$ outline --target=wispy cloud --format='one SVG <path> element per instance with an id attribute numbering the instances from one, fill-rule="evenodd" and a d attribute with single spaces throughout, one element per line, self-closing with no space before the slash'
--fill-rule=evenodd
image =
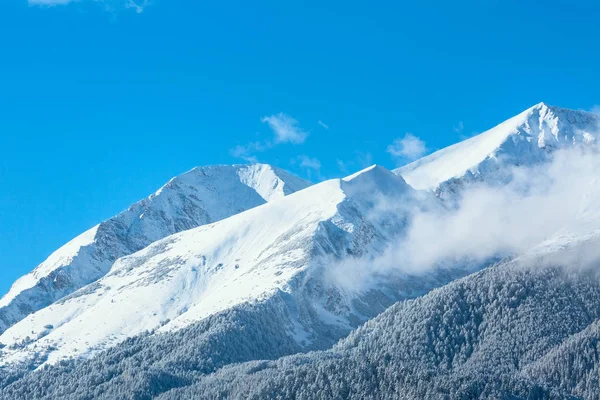
<path id="1" fill-rule="evenodd" d="M 302 167 L 310 169 L 317 171 L 321 171 L 321 163 L 318 159 L 309 157 L 310 156 L 302 155 L 298 157 L 298 159 L 300 163 L 299 165 Z"/>
<path id="2" fill-rule="evenodd" d="M 274 136 L 268 140 L 251 142 L 245 145 L 237 145 L 229 151 L 232 156 L 243 159 L 249 162 L 257 162 L 257 153 L 261 153 L 278 145 L 286 143 L 297 144 L 302 144 L 308 136 L 308 133 L 301 128 L 298 121 L 294 118 L 284 113 L 280 113 L 274 115 L 262 117 L 261 122 L 266 123 L 270 128 Z"/>
<path id="3" fill-rule="evenodd" d="M 356 162 L 360 168 L 365 168 L 370 166 L 373 165 L 373 157 L 371 153 L 369 152 L 365 152 L 357 151 L 356 153 L 357 157 Z"/>
<path id="4" fill-rule="evenodd" d="M 453 128 L 456 133 L 462 133 L 464 129 L 464 125 L 462 121 L 459 121 L 457 125 Z"/>
<path id="5" fill-rule="evenodd" d="M 125 7 L 127 8 L 134 9 L 138 14 L 143 12 L 146 7 L 150 4 L 150 0 L 128 0 Z"/>
<path id="6" fill-rule="evenodd" d="M 373 257 L 353 258 L 326 265 L 330 277 L 350 289 L 362 291 L 369 288 L 371 277 L 395 273 L 422 274 L 435 268 L 480 267 L 492 260 L 527 253 L 534 256 L 542 249 L 559 249 L 575 246 L 578 239 L 595 238 L 591 243 L 592 254 L 581 253 L 586 248 L 574 247 L 575 253 L 559 259 L 555 253 L 549 261 L 555 266 L 585 267 L 598 264 L 598 233 L 596 229 L 600 216 L 597 205 L 600 200 L 599 179 L 600 161 L 594 148 L 589 151 L 574 149 L 557 151 L 551 162 L 530 166 L 507 167 L 512 177 L 511 182 L 500 185 L 484 181 L 465 186 L 458 196 L 456 205 L 450 208 L 428 203 L 421 193 L 408 194 L 404 201 L 392 201 L 383 195 L 373 203 L 372 217 L 381 220 L 391 220 L 399 215 L 405 215 L 408 222 L 405 230 L 399 233 L 384 252 Z"/>
<path id="7" fill-rule="evenodd" d="M 275 143 L 287 143 L 300 144 L 304 142 L 308 136 L 308 133 L 301 129 L 297 120 L 290 116 L 283 113 L 264 117 L 260 120 L 269 126 L 275 135 Z"/>
<path id="8" fill-rule="evenodd" d="M 76 0 L 30 0 L 27 2 L 31 5 L 51 6 L 58 5 L 64 5 L 73 2 L 78 1 Z"/>
<path id="9" fill-rule="evenodd" d="M 336 162 L 338 166 L 339 171 L 343 173 L 347 173 L 348 171 L 348 162 L 346 162 L 340 159 L 337 159 Z"/>
<path id="10" fill-rule="evenodd" d="M 356 157 L 352 160 L 347 160 L 337 159 L 336 162 L 339 170 L 342 174 L 346 174 L 350 172 L 354 172 L 356 171 L 373 165 L 373 155 L 369 152 L 355 151 L 354 156 Z"/>
<path id="11" fill-rule="evenodd" d="M 151 0 L 28 0 L 28 4 L 34 6 L 48 6 L 46 7 L 66 5 L 71 3 L 82 2 L 98 4 L 103 6 L 108 10 L 115 10 L 119 8 L 131 9 L 138 13 L 142 13 L 146 7 L 150 5 Z"/>
<path id="12" fill-rule="evenodd" d="M 321 169 L 322 165 L 319 159 L 305 155 L 301 155 L 296 157 L 290 161 L 291 165 L 296 165 L 304 170 L 309 180 L 316 180 L 320 181 L 325 180 L 321 173 Z"/>
<path id="13" fill-rule="evenodd" d="M 257 142 L 252 142 L 245 145 L 238 145 L 231 149 L 230 150 L 230 154 L 234 157 L 243 159 L 249 162 L 258 162 L 257 158 L 256 153 L 263 152 L 273 146 L 269 143 L 263 143 L 256 141 Z"/>
<path id="14" fill-rule="evenodd" d="M 418 137 L 410 133 L 406 133 L 404 137 L 395 139 L 393 143 L 387 147 L 387 152 L 393 156 L 404 160 L 411 161 L 423 156 L 427 151 L 426 143 Z"/>
<path id="15" fill-rule="evenodd" d="M 321 120 L 317 121 L 318 125 L 327 130 L 329 129 L 329 126 L 326 124 Z"/>

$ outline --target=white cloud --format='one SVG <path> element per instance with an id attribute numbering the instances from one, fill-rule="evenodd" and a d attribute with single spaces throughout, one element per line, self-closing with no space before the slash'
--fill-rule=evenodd
<path id="1" fill-rule="evenodd" d="M 342 160 L 338 159 L 337 158 L 336 162 L 341 173 L 347 173 L 348 171 L 348 163 Z"/>
<path id="2" fill-rule="evenodd" d="M 149 5 L 150 0 L 128 0 L 125 6 L 126 8 L 130 8 L 135 10 L 138 14 L 143 12 L 145 8 Z"/>
<path id="3" fill-rule="evenodd" d="M 258 142 L 252 142 L 246 145 L 238 145 L 231 149 L 230 150 L 230 154 L 234 157 L 243 159 L 249 162 L 254 163 L 258 161 L 255 153 L 262 152 L 266 150 L 271 147 L 271 143 L 263 143 L 256 141 Z"/>
<path id="4" fill-rule="evenodd" d="M 286 143 L 301 144 L 306 140 L 308 133 L 301 129 L 297 120 L 283 113 L 264 117 L 260 120 L 264 123 L 267 123 L 275 135 L 275 143 Z"/>
<path id="5" fill-rule="evenodd" d="M 600 178 L 597 173 L 600 169 L 600 159 L 595 151 L 583 152 L 577 149 L 556 152 L 551 162 L 531 167 L 517 167 L 509 169 L 513 178 L 510 183 L 501 185 L 488 185 L 482 182 L 466 188 L 455 207 L 434 207 L 407 209 L 410 199 L 391 205 L 398 210 L 390 210 L 390 205 L 383 198 L 374 208 L 373 214 L 383 218 L 408 212 L 409 220 L 408 227 L 392 243 L 382 255 L 369 259 L 351 259 L 332 266 L 331 279 L 338 279 L 350 289 L 360 291 L 369 286 L 368 279 L 374 272 L 384 274 L 396 272 L 414 274 L 426 273 L 434 268 L 461 266 L 482 266 L 495 259 L 528 253 L 531 248 L 557 248 L 564 245 L 566 237 L 569 243 L 576 243 L 575 238 L 595 237 L 599 239 L 597 228 L 600 224 L 600 212 L 597 205 L 600 201 Z M 576 262 L 571 263 L 578 268 L 584 268 L 599 259 L 596 240 L 593 254 L 584 254 L 576 246 Z M 553 256 L 553 262 L 566 266 L 570 259 L 558 260 Z M 422 198 L 412 204 L 427 204 Z M 354 277 L 350 283 L 347 276 Z"/>
<path id="6" fill-rule="evenodd" d="M 283 113 L 261 118 L 261 122 L 268 124 L 274 134 L 273 140 L 251 142 L 246 145 L 238 145 L 230 150 L 230 154 L 237 158 L 241 158 L 249 162 L 257 162 L 256 153 L 263 152 L 274 147 L 279 144 L 285 143 L 302 144 L 308 135 L 308 133 L 301 129 L 297 120 Z"/>
<path id="7" fill-rule="evenodd" d="M 325 129 L 327 129 L 325 130 L 329 129 L 329 126 L 322 121 L 320 119 L 318 122 L 318 126 L 319 125 Z"/>
<path id="8" fill-rule="evenodd" d="M 305 155 L 301 155 L 294 158 L 290 161 L 291 164 L 304 169 L 304 172 L 309 180 L 313 180 L 321 181 L 325 179 L 321 173 L 321 169 L 322 165 L 319 159 Z"/>
<path id="9" fill-rule="evenodd" d="M 395 139 L 393 143 L 387 147 L 387 152 L 396 157 L 411 161 L 421 157 L 427 152 L 427 148 L 425 142 L 416 136 L 410 133 L 406 133 L 404 137 Z"/>
<path id="10" fill-rule="evenodd" d="M 356 161 L 359 167 L 361 168 L 365 168 L 370 166 L 373 165 L 373 157 L 371 153 L 369 152 L 363 152 L 357 151 L 356 153 L 357 157 Z"/>
<path id="11" fill-rule="evenodd" d="M 42 5 L 49 6 L 60 5 L 64 5 L 78 0 L 30 0 L 27 2 L 31 5 Z"/>
<path id="12" fill-rule="evenodd" d="M 119 8 L 133 9 L 137 13 L 142 13 L 146 7 L 150 5 L 150 0 L 28 0 L 29 5 L 40 6 L 53 6 L 66 5 L 71 3 L 80 2 L 96 3 L 104 6 L 108 10 L 115 10 Z"/>
<path id="13" fill-rule="evenodd" d="M 321 163 L 318 159 L 309 157 L 305 155 L 298 156 L 299 164 L 302 168 L 303 167 L 314 170 L 318 172 L 321 168 Z"/>
<path id="14" fill-rule="evenodd" d="M 457 125 L 454 127 L 454 131 L 457 133 L 462 133 L 464 129 L 464 125 L 462 121 L 459 121 Z"/>
<path id="15" fill-rule="evenodd" d="M 373 158 L 371 153 L 359 151 L 354 151 L 355 158 L 352 160 L 347 160 L 337 159 L 336 161 L 338 168 L 341 173 L 346 174 L 350 172 L 354 172 L 357 170 L 363 169 L 372 165 L 373 165 Z"/>
<path id="16" fill-rule="evenodd" d="M 445 260 L 459 260 L 465 257 L 481 261 L 498 254 L 520 253 L 551 237 L 558 231 L 565 232 L 581 224 L 580 218 L 585 215 L 589 218 L 597 219 L 599 215 L 595 210 L 600 194 L 596 188 L 598 180 L 597 173 L 600 167 L 600 161 L 595 154 L 584 154 L 578 150 L 558 152 L 551 163 L 532 167 L 517 167 L 512 170 L 513 181 L 507 185 L 495 186 L 480 184 L 469 189 L 464 193 L 457 209 L 452 212 L 440 214 L 425 213 L 417 215 L 408 234 L 404 249 L 408 251 L 416 268 L 428 268 Z M 421 251 L 427 243 L 428 252 Z"/>

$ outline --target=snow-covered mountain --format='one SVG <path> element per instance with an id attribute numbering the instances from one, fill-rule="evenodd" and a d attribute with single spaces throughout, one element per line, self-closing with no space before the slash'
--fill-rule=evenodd
<path id="1" fill-rule="evenodd" d="M 168 235 L 226 218 L 230 216 L 284 196 L 307 187 L 309 183 L 280 169 L 262 164 L 221 166 L 195 168 L 188 172 L 172 179 L 154 194 L 132 205 L 128 209 L 83 233 L 57 250 L 30 273 L 17 280 L 6 295 L 0 301 L 0 333 L 28 315 L 47 306 L 82 287 L 95 281 L 107 273 L 117 259 L 135 252 Z"/>
<path id="2" fill-rule="evenodd" d="M 473 137 L 433 153 L 393 171 L 401 176 L 413 187 L 420 190 L 436 190 L 440 192 L 454 191 L 473 180 L 484 180 L 489 183 L 495 182 L 504 183 L 510 178 L 512 166 L 529 166 L 548 161 L 554 150 L 580 145 L 596 147 L 600 133 L 600 115 L 588 112 L 572 110 L 549 106 L 541 102 L 489 130 Z"/>
<path id="3" fill-rule="evenodd" d="M 233 399 L 317 398 L 324 399 L 386 399 L 391 398 L 414 399 L 595 399 L 600 396 L 598 343 L 600 339 L 600 275 L 598 269 L 598 253 L 594 264 L 585 266 L 561 263 L 566 253 L 574 257 L 600 245 L 600 235 L 598 231 L 575 241 L 558 237 L 523 257 L 496 265 L 445 286 L 417 299 L 398 303 L 364 325 L 328 351 L 285 357 L 275 361 L 256 361 L 224 368 L 215 374 L 200 378 L 197 384 L 166 392 L 160 399 L 228 398 Z"/>
<path id="4" fill-rule="evenodd" d="M 216 314 L 194 325 L 163 335 L 148 335 L 124 342 L 92 359 L 64 362 L 30 374 L 19 380 L 9 376 L 0 392 L 1 399 L 155 398 L 168 399 L 235 399 L 292 398 L 304 399 L 471 398 L 549 399 L 597 398 L 600 394 L 597 375 L 600 368 L 598 350 L 600 311 L 600 275 L 598 271 L 600 235 L 600 213 L 581 212 L 580 219 L 595 223 L 567 227 L 516 259 L 496 264 L 412 300 L 399 302 L 355 331 L 329 350 L 276 358 L 283 353 L 299 352 L 284 334 L 288 318 L 277 310 L 285 304 L 285 299 L 266 308 L 259 302 L 247 308 Z"/>
<path id="5" fill-rule="evenodd" d="M 422 196 L 407 185 L 403 180 L 382 167 L 374 166 L 349 177 L 327 181 L 223 220 L 179 233 L 158 241 L 140 251 L 117 260 L 105 276 L 66 297 L 28 316 L 5 331 L 0 340 L 6 347 L 0 361 L 3 365 L 35 359 L 52 363 L 67 357 L 93 354 L 147 330 L 166 332 L 177 330 L 224 310 L 285 294 L 291 318 L 286 330 L 300 345 L 310 348 L 330 344 L 365 320 L 375 315 L 400 298 L 412 297 L 466 273 L 462 270 L 417 279 L 412 287 L 391 284 L 396 280 L 407 281 L 408 277 L 382 277 L 374 282 L 370 290 L 356 293 L 345 291 L 328 279 L 327 270 L 333 264 L 347 258 L 361 258 L 368 268 L 368 258 L 382 254 L 391 241 L 404 231 L 412 208 L 436 207 L 437 201 L 432 195 Z M 397 208 L 376 208 L 381 204 L 401 203 L 404 211 L 399 213 Z"/>
<path id="6" fill-rule="evenodd" d="M 596 146 L 600 117 L 591 113 L 561 109 L 541 103 L 480 135 L 444 149 L 393 172 L 376 165 L 342 179 L 335 179 L 312 185 L 265 165 L 200 168 L 175 179 L 149 198 L 75 239 L 15 286 L 15 295 L 4 297 L 0 314 L 7 327 L 0 337 L 0 398 L 150 398 L 162 394 L 167 398 L 366 398 L 435 398 L 458 392 L 465 398 L 543 398 L 598 397 L 593 375 L 600 364 L 594 348 L 598 334 L 600 283 L 597 272 L 600 220 Z M 495 189 L 512 180 L 518 166 L 531 175 L 547 169 L 554 185 L 571 184 L 506 197 L 510 202 L 486 202 L 501 191 L 450 206 L 438 198 L 457 193 L 472 195 L 466 188 L 484 183 Z M 441 248 L 451 249 L 448 259 L 418 270 L 406 267 L 408 253 L 447 254 Z M 498 242 L 516 242 L 508 259 L 477 273 Z M 557 156 L 580 146 L 589 151 L 571 173 L 555 174 L 570 162 Z M 473 231 L 485 240 L 475 240 L 476 264 L 461 256 L 461 247 Z M 265 362 L 255 361 L 328 348 L 369 319 L 373 319 L 330 350 Z M 503 240 L 521 222 L 541 222 L 510 241 Z M 474 228 L 473 224 L 493 224 L 496 220 L 482 217 L 503 207 L 499 227 Z M 418 224 L 431 224 L 417 231 L 417 244 L 404 248 Z M 569 364 L 579 374 L 576 379 L 552 362 Z M 227 365 L 252 361 L 205 377 Z M 22 368 L 33 370 L 44 363 L 48 368 L 26 374 Z M 525 195 L 529 201 L 511 202 Z M 461 242 L 443 236 L 460 236 Z M 477 208 L 472 214 L 465 205 Z"/>

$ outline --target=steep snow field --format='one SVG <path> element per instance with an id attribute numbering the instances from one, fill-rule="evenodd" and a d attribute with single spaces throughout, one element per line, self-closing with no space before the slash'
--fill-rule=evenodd
<path id="1" fill-rule="evenodd" d="M 597 269 L 599 258 L 596 252 L 595 264 L 581 269 L 579 265 L 561 263 L 566 252 L 575 260 L 578 252 L 600 245 L 600 231 L 584 239 L 563 243 L 569 250 L 559 250 L 559 238 L 553 240 L 557 246 L 529 254 L 512 261 L 499 264 L 451 283 L 420 298 L 396 304 L 361 327 L 328 351 L 286 357 L 275 361 L 255 361 L 223 368 L 217 373 L 200 378 L 197 384 L 166 392 L 160 399 L 228 398 L 233 399 L 317 398 L 324 399 L 384 399 L 391 398 L 414 399 L 482 398 L 489 399 L 594 399 L 600 396 L 598 351 L 600 307 L 600 276 Z"/>
<path id="2" fill-rule="evenodd" d="M 590 180 L 583 195 L 575 203 L 577 217 L 545 240 L 518 256 L 452 282 L 416 299 L 397 303 L 353 332 L 328 351 L 289 356 L 273 361 L 254 361 L 226 367 L 213 374 L 198 377 L 197 383 L 165 392 L 160 399 L 227 398 L 238 399 L 303 398 L 308 399 L 316 397 L 326 399 L 400 398 L 413 399 L 432 398 L 591 399 L 600 397 L 598 344 L 600 340 L 600 215 L 596 206 L 600 200 L 600 187 Z"/>
<path id="3" fill-rule="evenodd" d="M 492 179 L 507 173 L 510 166 L 531 165 L 546 161 L 551 150 L 579 145 L 588 145 L 596 143 L 600 126 L 600 116 L 589 112 L 569 110 L 550 106 L 540 103 L 491 129 L 476 136 L 438 151 L 393 171 L 402 176 L 413 188 L 421 190 L 435 190 L 442 183 L 459 178 L 470 179 L 475 178 Z"/>
<path id="4" fill-rule="evenodd" d="M 300 272 L 319 265 L 319 255 L 341 258 L 350 253 L 361 255 L 383 251 L 388 240 L 402 230 L 404 216 L 388 215 L 368 215 L 376 202 L 382 199 L 411 202 L 413 191 L 404 181 L 381 167 L 373 167 L 347 178 L 327 181 L 215 223 L 182 232 L 155 242 L 143 250 L 119 259 L 104 277 L 24 319 L 4 332 L 0 339 L 8 348 L 1 361 L 4 365 L 30 357 L 46 358 L 50 364 L 64 357 L 93 353 L 147 330 L 168 331 L 186 326 L 207 316 L 242 303 L 260 300 L 279 291 L 293 292 L 292 278 Z M 349 324 L 342 316 L 321 307 L 322 318 L 331 323 Z M 308 339 L 305 331 L 298 322 L 298 330 L 292 333 L 301 340 Z"/>
<path id="5" fill-rule="evenodd" d="M 152 398 L 177 399 L 349 398 L 353 399 L 378 398 L 471 398 L 552 399 L 597 398 L 600 394 L 597 377 L 599 366 L 597 347 L 599 337 L 598 320 L 600 316 L 600 276 L 597 270 L 600 230 L 584 228 L 574 224 L 514 260 L 502 262 L 458 280 L 411 301 L 399 302 L 355 331 L 330 350 L 278 358 L 277 354 L 299 352 L 284 336 L 286 316 L 278 311 L 278 306 L 246 306 L 211 316 L 191 326 L 163 335 L 149 335 L 122 343 L 92 359 L 65 362 L 30 374 L 0 389 L 0 399 Z"/>
<path id="6" fill-rule="evenodd" d="M 555 359 L 593 340 L 598 310 L 590 308 L 600 292 L 595 271 L 600 232 L 597 140 L 600 116 L 538 104 L 490 130 L 392 172 L 378 166 L 312 186 L 276 168 L 264 165 L 200 167 L 170 181 L 153 195 L 71 241 L 32 272 L 19 280 L 0 302 L 1 342 L 0 364 L 7 372 L 53 365 L 11 385 L 15 377 L 2 375 L 5 398 L 34 398 L 58 376 L 62 381 L 50 391 L 60 397 L 153 396 L 183 385 L 192 387 L 166 394 L 172 398 L 193 398 L 202 392 L 213 398 L 287 396 L 364 397 L 369 393 L 393 396 L 403 387 L 407 398 L 419 398 L 454 392 L 501 397 L 508 394 L 567 398 L 574 384 L 566 378 L 556 387 L 551 377 L 561 374 L 546 363 L 533 363 L 533 354 Z M 231 363 L 326 348 L 399 300 L 417 299 L 399 303 L 328 352 L 233 367 L 204 381 L 201 376 Z M 450 283 L 485 266 L 499 256 L 511 257 L 489 269 Z M 600 393 L 587 386 L 574 393 Z M 88 361 L 56 362 L 81 356 Z M 485 376 L 475 376 L 478 369 L 486 369 Z M 168 358 L 155 354 L 170 349 Z M 507 315 L 524 326 L 520 329 Z"/>
<path id="7" fill-rule="evenodd" d="M 284 196 L 307 187 L 308 183 L 282 170 L 263 164 L 196 168 L 171 180 L 154 194 L 130 207 L 125 211 L 85 232 L 57 250 L 30 273 L 17 280 L 6 295 L 0 301 L 0 333 L 30 313 L 38 310 L 96 280 L 107 273 L 116 259 L 142 249 L 151 243 L 171 234 L 219 220 Z"/>

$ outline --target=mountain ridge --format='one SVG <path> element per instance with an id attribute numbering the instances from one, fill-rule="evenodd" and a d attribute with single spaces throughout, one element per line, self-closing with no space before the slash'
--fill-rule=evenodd
<path id="1" fill-rule="evenodd" d="M 285 182 L 296 182 L 269 166 L 235 172 L 239 166 L 218 166 L 191 170 L 191 175 L 167 182 L 152 198 L 197 185 L 192 178 L 224 169 L 235 176 L 233 188 L 204 187 L 215 205 L 194 210 L 218 209 L 223 218 L 209 217 L 189 223 L 183 202 L 175 208 L 184 214 L 168 213 L 170 226 L 183 226 L 137 250 L 117 257 L 106 273 L 17 322 L 0 335 L 0 398 L 31 398 L 47 391 L 61 398 L 105 397 L 223 398 L 318 397 L 377 398 L 394 395 L 410 398 L 435 398 L 456 392 L 466 397 L 571 398 L 573 394 L 594 395 L 593 381 L 580 376 L 596 371 L 592 349 L 598 330 L 594 323 L 600 312 L 594 305 L 600 297 L 600 283 L 593 274 L 600 235 L 597 177 L 585 174 L 572 182 L 585 190 L 537 191 L 530 202 L 508 207 L 528 219 L 541 200 L 551 203 L 550 212 L 567 207 L 550 227 L 544 218 L 543 234 L 512 235 L 527 242 L 527 249 L 497 254 L 508 258 L 490 265 L 485 241 L 474 241 L 478 251 L 473 260 L 463 256 L 453 241 L 443 243 L 435 224 L 427 225 L 409 251 L 437 253 L 436 247 L 450 246 L 453 253 L 422 268 L 410 265 L 410 254 L 402 251 L 413 225 L 450 216 L 450 227 L 462 222 L 461 239 L 474 224 L 488 222 L 456 211 L 463 204 L 444 201 L 451 195 L 470 196 L 469 187 L 499 187 L 511 181 L 514 168 L 534 167 L 530 176 L 555 164 L 559 151 L 580 147 L 594 150 L 597 141 L 599 116 L 540 103 L 482 134 L 435 153 L 395 171 L 374 165 L 347 176 L 285 193 Z M 146 218 L 162 227 L 162 218 L 132 205 L 135 224 L 125 224 L 135 239 L 152 235 L 156 225 L 140 223 Z M 574 386 L 572 377 L 551 363 L 572 356 L 575 349 L 586 349 L 575 367 L 583 384 Z M 234 198 L 250 192 L 256 201 L 238 208 Z M 79 241 L 85 243 L 98 234 L 93 231 Z"/>
<path id="2" fill-rule="evenodd" d="M 166 333 L 178 330 L 214 314 L 237 306 L 282 295 L 291 314 L 290 335 L 307 348 L 334 341 L 397 300 L 443 284 L 452 276 L 464 275 L 466 271 L 460 270 L 418 277 L 379 277 L 369 291 L 357 293 L 346 292 L 321 272 L 328 272 L 330 264 L 347 260 L 381 256 L 390 243 L 406 228 L 407 216 L 394 209 L 374 212 L 378 201 L 403 201 L 406 210 L 426 206 L 425 197 L 416 195 L 414 190 L 399 177 L 382 167 L 372 166 L 348 178 L 326 181 L 222 220 L 168 236 L 135 253 L 118 259 L 107 274 L 89 285 L 29 316 L 5 331 L 0 337 L 0 341 L 7 346 L 0 361 L 5 366 L 39 358 L 51 364 L 70 356 L 92 355 L 146 330 Z M 414 282 L 408 290 L 395 290 L 393 281 L 397 280 Z M 429 203 L 435 207 L 437 200 L 429 194 Z M 104 314 L 112 317 L 98 320 Z"/>
<path id="3" fill-rule="evenodd" d="M 53 253 L 30 273 L 18 279 L 0 301 L 0 332 L 31 313 L 42 308 L 99 278 L 107 272 L 117 258 L 134 252 L 167 235 L 219 220 L 309 186 L 309 183 L 282 170 L 263 164 L 197 167 L 183 174 L 173 178 L 154 193 L 129 207 L 124 211 L 81 234 Z"/>
<path id="4" fill-rule="evenodd" d="M 420 190 L 450 190 L 449 185 L 457 186 L 466 181 L 486 179 L 491 183 L 495 180 L 506 183 L 508 168 L 516 166 L 531 165 L 548 161 L 551 152 L 556 149 L 569 147 L 573 145 L 596 145 L 600 128 L 600 115 L 589 112 L 550 106 L 542 102 L 480 134 L 442 149 L 400 168 L 395 169 L 394 173 L 401 175 L 413 187 Z"/>
<path id="5" fill-rule="evenodd" d="M 600 392 L 595 376 L 586 374 L 598 371 L 597 351 L 600 286 L 598 271 L 589 269 L 582 273 L 571 270 L 569 265 L 547 264 L 558 245 L 543 257 L 537 253 L 497 264 L 446 285 L 416 299 L 397 303 L 353 332 L 327 351 L 288 356 L 272 361 L 254 361 L 226 367 L 211 375 L 200 377 L 197 384 L 165 392 L 159 399 L 193 399 L 201 393 L 206 398 L 289 398 L 383 398 L 398 397 L 410 399 L 431 398 L 481 398 L 552 399 L 595 398 Z M 590 241 L 597 244 L 600 237 L 597 231 L 592 237 L 578 242 L 570 251 L 577 253 L 579 246 L 588 246 Z M 571 372 L 559 367 L 564 362 L 571 364 Z M 588 360 L 588 364 L 574 362 L 575 358 Z M 585 345 L 587 350 L 582 354 L 577 352 Z"/>

